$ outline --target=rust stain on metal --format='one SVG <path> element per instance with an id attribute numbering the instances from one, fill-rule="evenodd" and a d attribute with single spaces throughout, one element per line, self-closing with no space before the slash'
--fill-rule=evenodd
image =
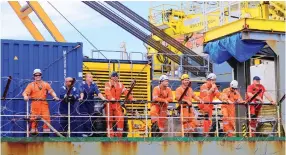
<path id="1" fill-rule="evenodd" d="M 229 141 L 213 141 L 177 142 L 173 141 L 155 142 L 150 143 L 145 141 L 137 142 L 119 141 L 121 142 L 24 142 L 1 142 L 1 154 L 6 155 L 55 155 L 59 154 L 64 155 L 132 155 L 136 154 L 141 155 L 161 154 L 170 155 L 185 155 L 194 154 L 198 155 L 209 154 L 218 153 L 221 155 L 237 154 L 236 155 L 243 153 L 246 154 L 267 154 L 271 153 L 279 155 L 285 155 L 285 141 L 245 141 L 241 142 Z"/>
<path id="2" fill-rule="evenodd" d="M 7 150 L 3 152 L 3 149 L 1 152 L 2 153 L 5 155 L 11 154 L 12 155 L 22 155 L 30 153 L 28 154 L 31 155 L 36 155 L 43 154 L 43 143 L 40 142 L 40 143 L 22 143 L 21 142 L 17 143 L 11 143 L 7 142 L 6 148 L 4 150 Z"/>
<path id="3" fill-rule="evenodd" d="M 137 146 L 138 143 L 136 142 L 101 142 L 100 144 L 100 148 L 102 151 L 101 150 L 101 155 L 110 155 L 108 154 L 117 155 L 132 155 L 137 154 L 138 149 Z"/>
<path id="4" fill-rule="evenodd" d="M 177 144 L 177 153 L 180 155 L 191 154 L 190 149 L 190 147 L 191 143 L 189 142 L 180 142 L 178 143 Z"/>
<path id="5" fill-rule="evenodd" d="M 163 143 L 162 141 L 162 145 L 164 154 L 168 153 L 167 152 L 168 146 L 168 142 L 164 141 Z"/>
<path id="6" fill-rule="evenodd" d="M 199 141 L 197 145 L 199 146 L 197 146 L 198 148 L 198 155 L 202 155 L 202 153 L 203 149 L 202 151 L 203 146 L 203 142 L 201 141 Z"/>

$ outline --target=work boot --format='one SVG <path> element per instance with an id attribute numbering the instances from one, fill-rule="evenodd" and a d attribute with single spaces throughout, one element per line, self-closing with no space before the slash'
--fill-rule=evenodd
<path id="1" fill-rule="evenodd" d="M 43 133 L 43 137 L 50 137 L 50 134 L 48 133 Z"/>
<path id="2" fill-rule="evenodd" d="M 151 136 L 152 137 L 161 137 L 162 135 L 163 134 L 158 132 L 160 132 L 159 128 L 157 124 L 157 122 L 153 122 L 155 123 L 152 123 L 151 128 L 151 133 L 152 131 Z"/>
<path id="3" fill-rule="evenodd" d="M 184 133 L 184 137 L 190 137 L 190 133 Z"/>
<path id="4" fill-rule="evenodd" d="M 38 135 L 38 133 L 34 132 L 29 134 L 31 135 L 29 136 L 33 137 L 37 137 Z"/>

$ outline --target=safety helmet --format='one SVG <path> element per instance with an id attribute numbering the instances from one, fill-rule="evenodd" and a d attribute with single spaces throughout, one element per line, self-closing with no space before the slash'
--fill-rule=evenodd
<path id="1" fill-rule="evenodd" d="M 211 79 L 212 80 L 216 79 L 216 75 L 214 73 L 210 73 L 207 77 L 207 79 Z"/>
<path id="2" fill-rule="evenodd" d="M 118 77 L 118 73 L 115 71 L 113 71 L 110 75 L 110 77 Z"/>
<path id="3" fill-rule="evenodd" d="M 181 80 L 188 79 L 189 79 L 189 75 L 188 74 L 184 74 L 181 76 Z"/>
<path id="4" fill-rule="evenodd" d="M 159 79 L 160 82 L 166 80 L 170 79 L 167 77 L 169 76 L 163 75 L 161 75 Z"/>
<path id="5" fill-rule="evenodd" d="M 237 89 L 238 87 L 238 82 L 235 80 L 234 80 L 230 83 L 230 87 Z"/>
<path id="6" fill-rule="evenodd" d="M 33 75 L 37 73 L 43 74 L 42 73 L 40 69 L 35 69 L 33 73 Z"/>

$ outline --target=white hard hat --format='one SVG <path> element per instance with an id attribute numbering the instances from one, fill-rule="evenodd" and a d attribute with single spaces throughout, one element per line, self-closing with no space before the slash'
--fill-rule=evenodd
<path id="1" fill-rule="evenodd" d="M 35 69 L 33 73 L 34 74 L 38 73 L 42 74 L 41 70 L 39 69 Z"/>
<path id="2" fill-rule="evenodd" d="M 235 80 L 234 80 L 230 83 L 230 87 L 234 88 L 238 88 L 238 82 Z"/>
<path id="3" fill-rule="evenodd" d="M 169 76 L 163 75 L 161 75 L 159 79 L 160 82 L 166 80 L 170 79 L 167 77 Z"/>
<path id="4" fill-rule="evenodd" d="M 207 79 L 212 79 L 212 80 L 216 79 L 216 75 L 214 73 L 210 73 L 207 77 Z"/>

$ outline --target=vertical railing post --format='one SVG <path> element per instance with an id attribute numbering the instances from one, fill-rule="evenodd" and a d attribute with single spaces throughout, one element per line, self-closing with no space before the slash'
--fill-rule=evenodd
<path id="1" fill-rule="evenodd" d="M 149 102 L 145 103 L 145 137 L 149 137 L 148 134 L 148 103 Z"/>
<path id="2" fill-rule="evenodd" d="M 29 116 L 29 101 L 27 101 L 26 104 L 26 117 L 28 120 Z M 29 121 L 25 121 L 27 122 L 26 125 L 26 137 L 29 137 Z"/>
<path id="3" fill-rule="evenodd" d="M 277 111 L 277 115 L 278 127 L 277 125 L 278 131 L 277 129 L 278 133 L 278 137 L 281 137 L 281 122 L 280 113 L 280 109 L 279 104 L 276 109 Z"/>
<path id="4" fill-rule="evenodd" d="M 217 106 L 218 106 L 216 103 L 215 107 L 216 117 L 215 121 L 216 119 L 216 136 L 219 137 L 219 133 L 218 124 L 218 110 Z"/>
<path id="5" fill-rule="evenodd" d="M 70 116 L 70 100 L 68 103 L 68 137 L 72 136 L 71 135 L 71 126 L 70 123 L 71 125 Z"/>
<path id="6" fill-rule="evenodd" d="M 250 107 L 250 106 L 251 105 L 247 104 L 248 118 L 248 122 L 249 122 L 248 126 L 249 132 L 249 137 L 252 137 L 252 133 L 250 124 L 251 120 Z"/>
<path id="7" fill-rule="evenodd" d="M 107 103 L 107 133 L 108 137 L 110 137 L 110 133 L 111 129 L 110 125 L 109 121 L 110 123 L 110 103 Z"/>

